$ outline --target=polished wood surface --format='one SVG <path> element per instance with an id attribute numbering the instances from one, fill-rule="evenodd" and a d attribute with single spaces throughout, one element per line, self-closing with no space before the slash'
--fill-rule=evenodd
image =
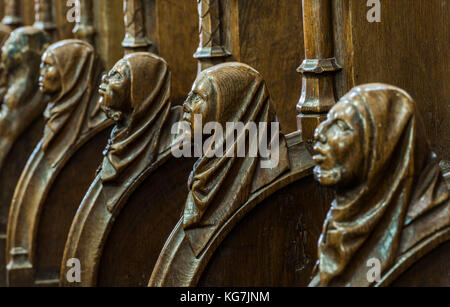
<path id="1" fill-rule="evenodd" d="M 450 142 L 444 136 L 450 128 L 450 109 L 447 104 L 443 102 L 448 100 L 448 91 L 450 63 L 444 60 L 450 49 L 448 42 L 449 32 L 448 22 L 450 15 L 450 7 L 446 0 L 426 1 L 381 1 L 382 19 L 380 23 L 369 23 L 366 18 L 368 8 L 365 1 L 357 1 L 339 0 L 333 1 L 334 23 L 334 41 L 336 57 L 343 70 L 336 74 L 336 87 L 337 97 L 341 97 L 353 87 L 360 84 L 375 82 L 381 82 L 397 86 L 407 91 L 413 97 L 423 118 L 425 125 L 426 135 L 431 142 L 433 151 L 442 159 L 449 160 Z"/>
<path id="2" fill-rule="evenodd" d="M 73 7 L 64 0 L 0 0 L 0 44 L 4 44 L 0 66 L 0 205 L 0 286 L 9 285 L 115 286 L 178 285 L 217 286 L 323 286 L 355 285 L 366 286 L 449 286 L 447 258 L 449 254 L 448 207 L 444 196 L 450 175 L 448 83 L 449 19 L 450 8 L 447 0 L 419 0 L 373 1 L 324 0 L 80 0 L 80 18 L 77 23 L 66 16 Z M 260 167 L 258 158 L 235 159 L 215 157 L 175 158 L 170 149 L 180 141 L 170 126 L 183 119 L 189 121 L 198 113 L 216 122 L 280 122 L 280 165 L 271 171 Z M 378 136 L 380 145 L 371 151 L 380 170 L 367 171 L 371 180 L 364 179 L 361 160 L 371 161 L 365 151 Z M 72 283 L 67 278 L 67 259 L 80 258 L 83 281 Z M 350 205 L 353 215 L 334 204 L 355 199 L 342 186 L 361 191 L 365 206 Z M 382 270 L 381 280 L 368 280 L 366 260 L 380 259 Z M 94 56 L 95 73 L 86 73 L 86 55 L 75 47 L 90 43 Z M 73 39 L 62 56 L 45 56 L 40 58 L 51 42 L 63 45 Z M 347 118 L 334 125 L 330 119 L 346 113 Z M 59 58 L 60 82 L 56 77 L 55 58 Z M 392 240 L 376 240 L 386 235 L 387 228 Z M 47 77 L 38 82 L 39 70 Z M 345 101 L 355 107 L 347 109 L 342 106 Z M 80 72 L 85 78 L 70 80 Z M 91 96 L 87 114 L 85 98 Z M 341 223 L 354 225 L 341 230 Z M 260 86 L 256 95 L 251 84 Z M 217 111 L 204 111 L 213 105 Z M 367 209 L 374 214 L 364 218 Z M 386 202 L 376 200 L 385 195 Z"/>
<path id="3" fill-rule="evenodd" d="M 193 163 L 191 159 L 175 159 L 170 151 L 176 139 L 171 133 L 172 126 L 183 118 L 181 107 L 171 107 L 170 94 L 171 73 L 165 60 L 149 52 L 137 52 L 129 54 L 119 61 L 103 79 L 99 89 L 101 96 L 100 105 L 109 118 L 116 122 L 104 153 L 104 158 L 97 175 L 81 203 L 70 230 L 67 240 L 61 270 L 61 286 L 144 286 L 148 281 L 150 274 L 163 243 L 180 214 L 186 189 L 185 181 L 188 176 Z M 65 278 L 67 269 L 65 263 L 72 258 L 78 258 L 83 264 L 82 282 L 78 284 L 67 283 Z M 143 91 L 144 82 L 151 82 L 147 88 Z M 142 246 L 143 240 L 149 243 Z"/>
<path id="4" fill-rule="evenodd" d="M 60 262 L 67 232 L 74 214 L 95 173 L 108 135 L 105 131 L 112 123 L 99 109 L 97 104 L 98 96 L 95 90 L 100 78 L 103 68 L 92 46 L 82 40 L 66 40 L 52 44 L 42 56 L 41 74 L 39 83 L 40 91 L 51 99 L 44 113 L 46 121 L 42 138 L 31 155 L 16 187 L 12 201 L 9 216 L 6 241 L 7 281 L 10 286 L 47 284 L 53 285 L 58 283 Z M 73 176 L 81 169 L 87 173 L 83 176 Z M 70 193 L 65 191 L 70 185 Z"/>

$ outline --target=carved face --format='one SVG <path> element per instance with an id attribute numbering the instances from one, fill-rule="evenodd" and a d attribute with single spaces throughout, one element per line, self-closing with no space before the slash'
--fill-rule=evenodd
<path id="1" fill-rule="evenodd" d="M 317 153 L 313 158 L 318 165 L 314 168 L 314 173 L 316 180 L 325 185 L 346 185 L 361 177 L 363 156 L 359 125 L 360 120 L 356 110 L 348 101 L 341 101 L 332 108 L 329 113 L 326 121 L 320 124 L 316 130 L 315 135 L 316 142 L 314 148 Z"/>
<path id="2" fill-rule="evenodd" d="M 195 127 L 194 115 L 202 115 L 202 123 L 206 123 L 210 120 L 207 116 L 207 98 L 201 93 L 208 93 L 210 88 L 208 88 L 208 82 L 203 82 L 205 81 L 201 80 L 195 83 L 191 92 L 183 104 L 184 112 L 183 116 L 183 120 L 190 124 L 193 138 L 195 132 L 197 128 L 199 132 L 203 131 L 203 127 Z"/>
<path id="3" fill-rule="evenodd" d="M 61 77 L 52 54 L 49 52 L 44 53 L 40 67 L 39 88 L 42 93 L 50 95 L 54 95 L 60 92 L 62 86 L 61 81 Z"/>
<path id="4" fill-rule="evenodd" d="M 130 87 L 131 83 L 130 76 L 130 69 L 126 61 L 121 60 L 113 67 L 107 75 L 103 76 L 101 84 L 99 88 L 99 93 L 100 97 L 99 102 L 101 108 L 109 118 L 117 122 L 122 120 L 127 109 L 127 102 L 130 98 Z"/>

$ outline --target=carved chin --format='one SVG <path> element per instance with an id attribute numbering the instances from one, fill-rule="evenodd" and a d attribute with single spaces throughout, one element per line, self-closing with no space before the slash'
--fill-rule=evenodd
<path id="1" fill-rule="evenodd" d="M 342 168 L 338 167 L 333 168 L 329 170 L 322 169 L 319 165 L 314 168 L 314 173 L 315 179 L 321 183 L 323 185 L 335 185 L 341 182 L 342 178 L 343 172 Z"/>

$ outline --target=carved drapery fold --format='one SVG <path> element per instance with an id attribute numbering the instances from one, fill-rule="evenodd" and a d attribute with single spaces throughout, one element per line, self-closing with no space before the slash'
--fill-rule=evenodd
<path id="1" fill-rule="evenodd" d="M 52 40 L 56 40 L 56 25 L 53 18 L 52 9 L 52 0 L 35 0 L 35 21 L 33 27 L 37 28 L 46 32 L 49 34 Z"/>
<path id="2" fill-rule="evenodd" d="M 199 24 L 199 33 L 200 37 L 199 46 L 193 57 L 199 60 L 199 72 L 214 65 L 224 62 L 224 58 L 230 56 L 231 54 L 225 47 L 223 44 L 221 32 L 221 18 L 222 18 L 219 5 L 219 0 L 197 0 L 198 4 Z"/>
<path id="3" fill-rule="evenodd" d="M 152 42 L 148 39 L 145 26 L 145 14 L 144 5 L 142 0 L 124 0 L 124 14 L 125 36 L 122 45 L 125 50 L 125 54 L 141 51 L 148 51 L 151 46 L 152 46 Z"/>
<path id="4" fill-rule="evenodd" d="M 76 38 L 83 40 L 93 45 L 94 43 L 95 27 L 94 29 L 93 22 L 94 19 L 93 14 L 93 5 L 92 0 L 80 0 L 80 21 L 74 26 L 73 32 Z"/>
<path id="5" fill-rule="evenodd" d="M 302 93 L 297 108 L 298 114 L 298 127 L 302 132 L 303 138 L 307 144 L 309 150 L 311 146 L 314 131 L 318 124 L 326 118 L 326 114 L 336 102 L 333 86 L 333 73 L 341 69 L 334 56 L 333 45 L 333 36 L 331 13 L 332 6 L 330 0 L 303 0 L 302 4 L 303 12 L 303 21 L 305 52 L 305 59 L 297 71 L 302 74 Z"/>
<path id="6" fill-rule="evenodd" d="M 21 14 L 21 0 L 5 0 L 5 12 L 3 20 L 2 18 L 2 23 L 8 26 L 12 29 L 14 29 L 23 25 L 23 20 Z"/>

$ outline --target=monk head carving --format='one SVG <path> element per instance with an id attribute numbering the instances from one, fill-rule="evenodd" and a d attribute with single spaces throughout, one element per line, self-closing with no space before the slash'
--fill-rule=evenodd
<path id="1" fill-rule="evenodd" d="M 40 91 L 44 94 L 50 95 L 51 96 L 57 94 L 61 91 L 61 76 L 59 72 L 55 58 L 51 52 L 46 52 L 42 58 L 41 67 L 40 73 L 39 84 Z"/>
<path id="2" fill-rule="evenodd" d="M 99 88 L 100 99 L 99 102 L 101 108 L 109 118 L 113 120 L 117 123 L 124 119 L 124 113 L 130 113 L 131 110 L 128 101 L 130 96 L 131 82 L 131 76 L 130 67 L 126 59 L 121 59 L 110 71 L 110 72 L 102 77 L 102 82 Z"/>
<path id="3" fill-rule="evenodd" d="M 15 109 L 20 105 L 26 104 L 35 93 L 37 89 L 37 80 L 39 76 L 39 67 L 41 56 L 49 44 L 49 37 L 44 31 L 36 29 L 32 27 L 21 27 L 12 32 L 4 43 L 1 50 L 0 77 L 1 96 L 7 95 L 4 102 L 10 109 Z M 22 86 L 11 86 L 18 80 L 23 80 Z M 6 35 L 1 37 L 6 38 Z M 10 92 L 7 94 L 6 91 Z"/>
<path id="4" fill-rule="evenodd" d="M 39 84 L 41 91 L 50 97 L 50 101 L 44 114 L 47 120 L 43 139 L 42 148 L 47 154 L 52 163 L 56 163 L 62 156 L 67 148 L 75 143 L 83 129 L 87 129 L 91 126 L 90 122 L 97 118 L 95 107 L 97 100 L 95 88 L 97 87 L 103 67 L 95 52 L 94 48 L 88 43 L 78 39 L 70 39 L 57 42 L 48 47 L 42 57 Z"/>
<path id="5" fill-rule="evenodd" d="M 413 100 L 407 93 L 395 87 L 381 84 L 369 84 L 354 88 L 337 103 L 329 112 L 327 120 L 318 127 L 315 134 L 316 143 L 314 148 L 318 154 L 313 158 L 318 164 L 314 171 L 316 179 L 323 184 L 336 186 L 336 196 L 325 221 L 319 243 L 319 271 L 314 284 L 345 286 L 366 286 L 371 284 L 367 279 L 367 261 L 372 258 L 380 260 L 382 274 L 387 273 L 406 250 L 428 234 L 411 231 L 414 226 L 424 221 L 420 218 L 430 211 L 437 212 L 448 205 L 448 189 L 440 171 L 437 159 L 431 150 Z M 438 229 L 447 223 L 444 218 L 442 224 L 437 223 L 428 229 Z M 410 231 L 415 236 L 407 236 Z"/>
<path id="6" fill-rule="evenodd" d="M 262 77 L 256 70 L 249 66 L 241 63 L 226 63 L 206 69 L 198 76 L 187 99 L 184 104 L 184 120 L 190 123 L 192 131 L 204 131 L 202 127 L 196 127 L 195 115 L 200 115 L 202 120 L 202 126 L 211 123 L 217 124 L 224 130 L 223 134 L 214 131 L 213 136 L 218 138 L 214 141 L 225 154 L 221 155 L 210 154 L 211 146 L 196 163 L 188 181 L 189 193 L 186 201 L 183 219 L 183 226 L 188 237 L 193 251 L 197 255 L 202 251 L 217 229 L 221 227 L 239 207 L 245 204 L 251 193 L 256 171 L 262 158 L 259 154 L 251 156 L 248 145 L 243 154 L 238 156 L 235 151 L 238 143 L 243 141 L 247 144 L 256 144 L 260 149 L 263 138 L 259 139 L 242 130 L 226 129 L 228 123 L 239 123 L 245 125 L 268 123 L 267 132 L 271 129 L 271 123 L 277 123 L 277 119 L 271 103 L 269 92 Z M 283 140 L 283 136 L 270 130 L 270 135 Z M 273 168 L 285 170 L 290 166 L 283 164 Z M 287 161 L 288 157 L 282 157 L 279 161 Z M 281 146 L 269 144 L 272 149 Z M 279 145 L 285 146 L 282 140 Z"/>
<path id="7" fill-rule="evenodd" d="M 105 153 L 106 157 L 103 162 L 101 176 L 103 182 L 118 179 L 124 170 L 138 163 L 148 166 L 157 157 L 160 143 L 161 130 L 168 118 L 171 106 L 170 99 L 170 82 L 171 74 L 167 63 L 161 58 L 151 53 L 145 52 L 138 52 L 126 56 L 118 62 L 102 80 L 99 90 L 100 97 L 99 102 L 100 107 L 108 116 L 116 122 L 116 127 L 114 128 Z"/>
<path id="8" fill-rule="evenodd" d="M 319 182 L 325 185 L 346 185 L 358 180 L 363 180 L 363 176 L 362 157 L 361 153 L 363 149 L 362 138 L 362 120 L 355 106 L 347 100 L 344 99 L 329 111 L 327 120 L 322 123 L 316 130 L 315 137 L 316 141 L 314 149 L 317 153 L 313 158 L 318 164 L 314 170 L 314 175 Z"/>
<path id="9" fill-rule="evenodd" d="M 41 57 L 43 53 L 48 46 L 50 41 L 48 36 L 44 31 L 30 27 L 21 27 L 12 32 L 2 47 L 2 51 L 1 60 L 3 66 L 9 73 L 22 66 L 25 62 L 27 66 L 38 70 Z"/>

